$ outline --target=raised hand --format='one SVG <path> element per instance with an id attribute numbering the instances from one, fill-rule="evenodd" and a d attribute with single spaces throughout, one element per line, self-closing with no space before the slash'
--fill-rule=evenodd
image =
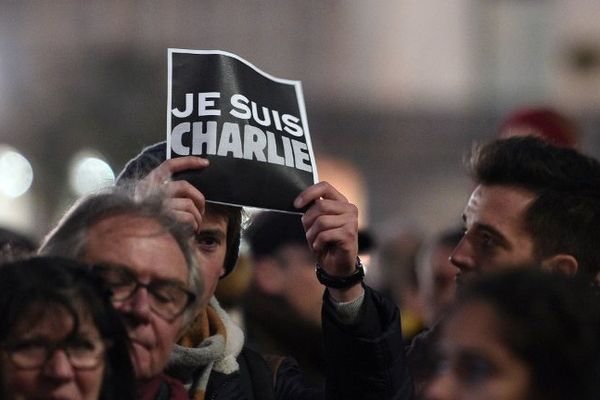
<path id="1" fill-rule="evenodd" d="M 142 180 L 138 184 L 136 190 L 163 190 L 167 197 L 164 203 L 165 207 L 179 220 L 185 223 L 189 223 L 193 227 L 194 231 L 198 230 L 202 221 L 202 217 L 205 207 L 205 200 L 204 196 L 201 192 L 188 182 L 184 180 L 179 180 L 175 181 L 171 180 L 172 175 L 178 172 L 193 169 L 201 170 L 205 168 L 209 165 L 209 160 L 193 156 L 189 156 L 166 160 L 151 172 Z"/>
<path id="2" fill-rule="evenodd" d="M 294 206 L 298 208 L 309 206 L 302 219 L 308 242 L 320 265 L 329 274 L 335 276 L 349 276 L 356 270 L 355 266 L 358 249 L 358 209 L 330 184 L 326 182 L 320 182 L 307 188 L 295 199 Z M 362 293 L 362 287 L 358 284 L 350 288 L 344 289 L 329 289 L 333 296 L 339 301 L 348 301 Z"/>

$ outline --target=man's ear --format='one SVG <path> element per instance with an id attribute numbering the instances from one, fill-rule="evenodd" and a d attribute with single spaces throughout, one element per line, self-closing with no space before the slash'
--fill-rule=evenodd
<path id="1" fill-rule="evenodd" d="M 285 287 L 285 277 L 282 269 L 276 260 L 271 257 L 265 257 L 256 261 L 252 267 L 255 283 L 258 289 L 267 294 L 272 295 L 278 295 L 282 293 Z"/>
<path id="2" fill-rule="evenodd" d="M 577 273 L 578 269 L 578 263 L 574 256 L 567 254 L 558 254 L 547 258 L 542 261 L 542 269 L 549 272 L 561 274 L 565 276 L 572 277 Z"/>

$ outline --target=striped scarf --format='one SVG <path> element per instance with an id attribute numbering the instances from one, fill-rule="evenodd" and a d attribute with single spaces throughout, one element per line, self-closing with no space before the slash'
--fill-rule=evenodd
<path id="1" fill-rule="evenodd" d="M 244 336 L 242 331 L 219 305 L 214 296 L 206 309 L 197 316 L 173 350 L 167 368 L 168 373 L 184 382 L 190 393 L 192 400 L 203 400 L 210 375 L 213 370 L 225 374 L 230 374 L 240 369 L 236 359 L 242 349 L 244 342 Z"/>

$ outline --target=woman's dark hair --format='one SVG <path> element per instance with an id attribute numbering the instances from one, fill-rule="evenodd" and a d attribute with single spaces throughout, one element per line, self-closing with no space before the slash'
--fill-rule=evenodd
<path id="1" fill-rule="evenodd" d="M 532 399 L 564 400 L 569 399 L 585 400 L 598 398 L 600 383 L 600 312 L 598 295 L 587 283 L 530 269 L 519 269 L 482 278 L 460 292 L 457 307 L 469 303 L 481 301 L 492 306 L 501 322 L 500 335 L 509 350 L 530 367 Z"/>
<path id="2" fill-rule="evenodd" d="M 135 399 L 135 377 L 129 354 L 130 344 L 126 330 L 110 301 L 110 293 L 89 266 L 69 259 L 54 257 L 37 257 L 1 265 L 0 271 L 0 342 L 6 340 L 17 326 L 28 313 L 40 309 L 50 309 L 57 306 L 65 310 L 73 319 L 72 335 L 78 332 L 80 322 L 80 312 L 86 312 L 103 339 L 111 344 L 106 351 L 105 370 L 99 399 L 105 400 Z"/>

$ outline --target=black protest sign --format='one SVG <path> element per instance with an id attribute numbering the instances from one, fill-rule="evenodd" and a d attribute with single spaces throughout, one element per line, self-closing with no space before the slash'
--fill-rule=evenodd
<path id="1" fill-rule="evenodd" d="M 167 132 L 167 159 L 191 155 L 210 159 L 210 166 L 202 171 L 186 171 L 173 178 L 187 180 L 200 190 L 208 201 L 291 212 L 296 212 L 292 202 L 300 192 L 317 181 L 316 165 L 309 134 L 301 83 L 272 77 L 236 55 L 220 51 L 169 49 L 169 74 Z"/>

